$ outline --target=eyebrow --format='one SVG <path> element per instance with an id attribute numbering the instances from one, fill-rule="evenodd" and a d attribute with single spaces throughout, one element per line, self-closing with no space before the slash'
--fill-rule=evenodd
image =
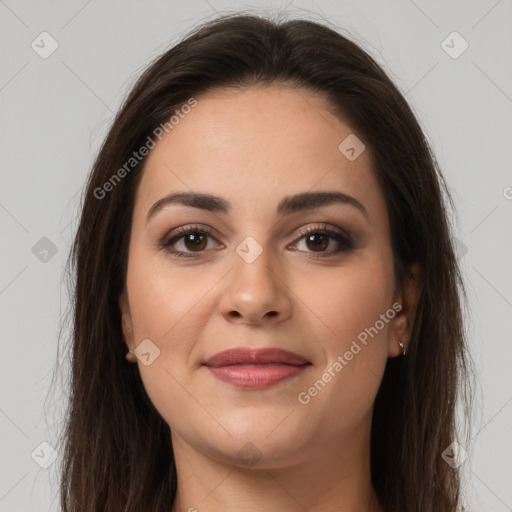
<path id="1" fill-rule="evenodd" d="M 327 191 L 329 192 L 307 192 L 285 197 L 280 202 L 277 209 L 278 215 L 288 215 L 299 211 L 310 210 L 337 203 L 352 206 L 356 208 L 369 220 L 368 212 L 362 204 L 352 196 L 339 192 Z M 230 214 L 231 208 L 231 204 L 222 198 L 207 193 L 187 192 L 178 192 L 167 195 L 155 202 L 148 211 L 146 221 L 147 222 L 159 211 L 168 205 L 175 204 L 179 204 L 218 213 Z"/>

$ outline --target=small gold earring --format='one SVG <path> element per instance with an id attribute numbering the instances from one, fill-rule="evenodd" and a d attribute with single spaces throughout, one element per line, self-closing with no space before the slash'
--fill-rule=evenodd
<path id="1" fill-rule="evenodd" d="M 126 354 L 126 360 L 130 363 L 136 363 L 137 359 L 137 358 L 132 350 L 129 350 Z"/>
<path id="2" fill-rule="evenodd" d="M 402 355 L 405 356 L 406 354 L 406 350 L 405 346 L 403 342 L 399 340 L 398 343 L 400 347 L 402 350 Z"/>

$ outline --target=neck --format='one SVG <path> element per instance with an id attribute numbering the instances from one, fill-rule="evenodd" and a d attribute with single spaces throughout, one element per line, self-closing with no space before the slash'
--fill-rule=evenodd
<path id="1" fill-rule="evenodd" d="M 174 432 L 172 438 L 178 478 L 178 490 L 171 512 L 231 512 L 238 511 L 294 512 L 302 510 L 310 512 L 326 512 L 334 510 L 341 512 L 382 512 L 371 481 L 368 436 L 361 435 L 340 446 L 315 446 L 310 453 L 301 452 L 301 459 L 280 463 L 262 458 L 254 467 L 248 468 L 209 456 L 193 448 Z"/>

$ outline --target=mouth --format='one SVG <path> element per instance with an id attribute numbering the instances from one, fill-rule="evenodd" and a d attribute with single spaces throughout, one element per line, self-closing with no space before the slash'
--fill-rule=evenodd
<path id="1" fill-rule="evenodd" d="M 217 354 L 202 363 L 217 379 L 239 388 L 261 389 L 272 386 L 303 372 L 312 363 L 295 353 L 275 348 L 265 349 L 255 349 L 239 348 L 224 351 Z"/>

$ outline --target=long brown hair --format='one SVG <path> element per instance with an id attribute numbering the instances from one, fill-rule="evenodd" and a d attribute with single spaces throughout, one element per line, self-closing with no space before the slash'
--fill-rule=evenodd
<path id="1" fill-rule="evenodd" d="M 135 193 L 142 174 L 145 158 L 128 169 L 125 164 L 184 103 L 206 91 L 222 87 L 243 88 L 248 86 L 280 83 L 313 91 L 326 98 L 334 113 L 346 121 L 370 149 L 373 168 L 388 204 L 397 284 L 403 282 L 412 263 L 419 263 L 424 279 L 413 332 L 406 356 L 389 360 L 375 401 L 371 437 L 371 477 L 385 512 L 454 512 L 462 508 L 460 468 L 452 468 L 441 455 L 457 438 L 456 405 L 462 403 L 462 419 L 471 417 L 471 365 L 463 325 L 463 300 L 465 295 L 448 218 L 448 206 L 454 206 L 430 146 L 406 100 L 375 60 L 355 43 L 325 23 L 296 19 L 280 21 L 249 14 L 228 14 L 202 24 L 180 42 L 156 59 L 139 78 L 116 116 L 93 165 L 82 200 L 80 222 L 68 261 L 68 272 L 72 277 L 72 338 L 70 346 L 70 393 L 65 427 L 62 432 L 61 503 L 63 512 L 169 512 L 178 486 L 169 427 L 153 406 L 146 393 L 136 365 L 126 364 L 118 298 L 125 285 L 129 240 Z M 124 165 L 125 172 L 112 176 Z"/>

